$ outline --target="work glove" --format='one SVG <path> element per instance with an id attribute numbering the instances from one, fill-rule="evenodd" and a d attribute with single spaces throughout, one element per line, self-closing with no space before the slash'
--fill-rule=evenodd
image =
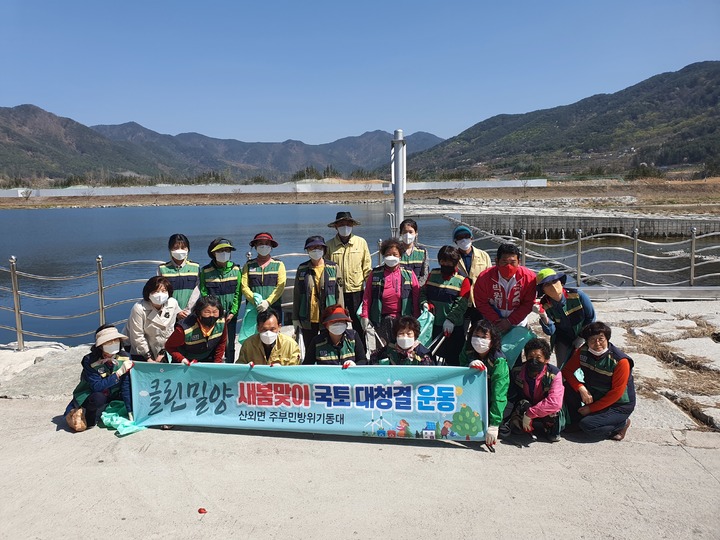
<path id="1" fill-rule="evenodd" d="M 342 366 L 342 369 L 346 369 L 350 367 L 355 367 L 356 365 L 356 363 L 354 361 L 350 360 L 346 361 L 345 361 Z"/>
<path id="2" fill-rule="evenodd" d="M 264 312 L 265 311 L 270 307 L 268 301 L 266 300 L 262 300 L 256 307 L 258 313 Z"/>
<path id="3" fill-rule="evenodd" d="M 572 345 L 573 349 L 577 349 L 581 347 L 585 344 L 585 340 L 581 337 L 577 337 L 573 342 Z"/>
<path id="4" fill-rule="evenodd" d="M 529 433 L 533 431 L 532 418 L 530 418 L 527 414 L 523 414 L 522 421 L 522 427 L 523 431 Z"/>
<path id="5" fill-rule="evenodd" d="M 454 323 L 453 323 L 448 319 L 446 319 L 443 324 L 443 332 L 445 336 L 449 336 L 453 331 L 455 327 Z"/>
<path id="6" fill-rule="evenodd" d="M 497 442 L 499 427 L 497 426 L 488 426 L 486 434 L 486 439 L 485 441 L 488 446 L 494 446 Z"/>
<path id="7" fill-rule="evenodd" d="M 535 300 L 532 309 L 533 312 L 538 314 L 540 318 L 544 323 L 548 323 L 548 318 L 546 313 L 539 300 Z"/>
<path id="8" fill-rule="evenodd" d="M 368 325 L 369 327 L 370 322 L 368 318 L 361 318 L 360 322 L 361 324 L 361 328 L 364 330 L 362 331 L 367 331 Z"/>
<path id="9" fill-rule="evenodd" d="M 182 363 L 183 365 L 187 365 L 188 366 L 197 363 L 197 360 L 193 360 L 191 361 L 186 358 L 183 358 Z"/>
<path id="10" fill-rule="evenodd" d="M 474 360 L 470 362 L 469 367 L 481 371 L 485 371 L 486 367 L 484 363 L 480 360 Z"/>
<path id="11" fill-rule="evenodd" d="M 134 364 L 133 360 L 127 359 L 122 364 L 119 369 L 115 372 L 117 374 L 118 378 L 123 376 L 124 375 L 130 370 L 133 368 Z"/>
<path id="12" fill-rule="evenodd" d="M 277 367 L 282 365 L 281 363 L 277 362 L 270 364 L 270 367 Z"/>

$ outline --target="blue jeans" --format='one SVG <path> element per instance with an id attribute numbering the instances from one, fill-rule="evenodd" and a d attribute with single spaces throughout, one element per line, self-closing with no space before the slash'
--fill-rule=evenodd
<path id="1" fill-rule="evenodd" d="M 592 438 L 599 440 L 609 438 L 625 427 L 627 420 L 634 410 L 635 402 L 634 385 L 629 385 L 628 392 L 631 402 L 622 404 L 614 404 L 600 411 L 583 416 L 578 413 L 581 403 L 579 394 L 566 384 L 565 389 L 565 403 L 571 423 L 578 425 L 583 432 Z"/>

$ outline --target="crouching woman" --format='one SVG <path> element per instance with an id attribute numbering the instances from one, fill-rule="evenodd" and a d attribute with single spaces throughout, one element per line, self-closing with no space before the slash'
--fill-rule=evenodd
<path id="1" fill-rule="evenodd" d="M 636 399 L 634 383 L 632 375 L 633 360 L 610 342 L 611 330 L 605 323 L 595 322 L 585 327 L 580 334 L 586 344 L 576 350 L 561 370 L 569 388 L 565 389 L 565 402 L 572 425 L 578 427 L 590 437 L 600 439 L 608 438 L 618 441 L 623 439 L 630 425 L 630 416 L 635 407 Z M 574 376 L 577 369 L 582 371 L 584 379 L 583 384 Z"/>
<path id="2" fill-rule="evenodd" d="M 66 410 L 66 420 L 72 431 L 82 431 L 96 424 L 98 413 L 112 400 L 121 399 L 125 404 L 130 420 L 132 420 L 132 409 L 130 379 L 128 372 L 133 368 L 133 363 L 125 352 L 121 350 L 121 341 L 128 338 L 124 335 L 119 333 L 113 325 L 103 325 L 96 330 L 95 342 L 90 351 L 81 361 L 82 371 L 79 383 L 73 393 L 73 398 Z"/>

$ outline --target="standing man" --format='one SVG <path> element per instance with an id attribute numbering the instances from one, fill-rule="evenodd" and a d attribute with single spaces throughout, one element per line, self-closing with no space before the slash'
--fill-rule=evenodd
<path id="1" fill-rule="evenodd" d="M 335 220 L 327 225 L 338 232 L 332 239 L 327 242 L 327 251 L 326 258 L 338 265 L 338 283 L 343 290 L 344 306 L 349 312 L 354 330 L 364 337 L 362 327 L 357 315 L 357 311 L 363 301 L 363 286 L 372 269 L 370 254 L 367 243 L 363 238 L 353 234 L 353 227 L 361 224 L 353 218 L 350 212 L 337 212 Z"/>
<path id="2" fill-rule="evenodd" d="M 469 227 L 460 224 L 453 232 L 453 240 L 459 251 L 461 257 L 458 266 L 458 275 L 469 278 L 471 287 L 469 305 L 465 315 L 466 323 L 464 327 L 465 329 L 476 322 L 481 318 L 479 313 L 473 306 L 475 305 L 474 300 L 473 286 L 481 273 L 492 266 L 489 255 L 484 251 L 472 245 L 473 238 L 473 234 Z"/>
<path id="3" fill-rule="evenodd" d="M 499 246 L 496 256 L 496 265 L 485 270 L 477 279 L 473 288 L 473 295 L 476 307 L 482 317 L 494 324 L 501 333 L 505 334 L 514 326 L 527 326 L 527 318 L 532 310 L 536 295 L 536 276 L 533 271 L 520 265 L 520 252 L 518 247 L 513 244 L 507 243 Z"/>

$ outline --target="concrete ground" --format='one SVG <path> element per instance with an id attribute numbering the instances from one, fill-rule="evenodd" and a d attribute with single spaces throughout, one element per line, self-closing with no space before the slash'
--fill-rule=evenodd
<path id="1" fill-rule="evenodd" d="M 661 304 L 639 301 L 597 303 L 598 319 L 608 321 L 613 328 L 613 342 L 624 346 L 635 359 L 639 400 L 625 441 L 589 443 L 570 433 L 555 445 L 518 436 L 500 443 L 493 455 L 481 445 L 464 446 L 457 443 L 320 437 L 175 427 L 169 431 L 150 429 L 122 438 L 100 427 L 76 435 L 67 431 L 61 415 L 79 375 L 79 361 L 86 348 L 66 348 L 52 344 L 17 353 L 0 348 L 0 397 L 0 439 L 0 538 L 60 538 L 116 536 L 154 538 L 232 537 L 243 538 L 426 538 L 435 536 L 521 538 L 719 538 L 720 532 L 720 434 L 692 417 L 658 390 L 660 383 L 699 398 L 687 383 L 690 364 L 672 365 L 646 352 L 639 328 L 659 334 L 652 341 L 675 352 L 669 344 L 717 331 L 720 302 Z M 665 324 L 651 326 L 660 321 L 693 321 L 697 328 L 682 322 L 679 334 Z M 708 366 L 697 377 L 710 377 L 711 389 L 716 372 Z M 717 406 L 717 396 L 706 392 L 707 407 Z"/>

